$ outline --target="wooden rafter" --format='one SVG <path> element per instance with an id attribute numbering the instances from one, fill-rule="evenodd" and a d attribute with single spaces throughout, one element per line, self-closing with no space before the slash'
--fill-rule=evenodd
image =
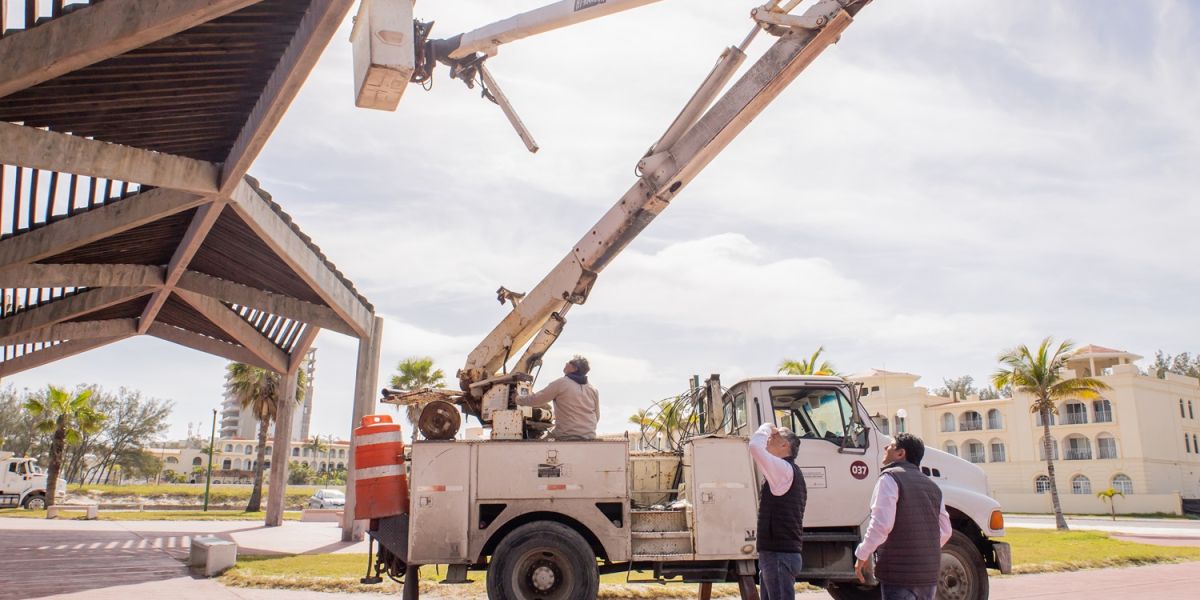
<path id="1" fill-rule="evenodd" d="M 332 271 L 325 263 L 267 203 L 252 186 L 243 181 L 235 190 L 231 199 L 231 205 L 247 224 L 268 246 L 352 328 L 357 336 L 369 335 L 372 319 L 372 313 L 361 301 Z"/>
<path id="2" fill-rule="evenodd" d="M 205 202 L 204 198 L 195 194 L 162 188 L 157 188 L 89 211 L 0 241 L 0 270 L 48 258 L 60 253 L 197 206 Z"/>
<path id="3" fill-rule="evenodd" d="M 152 324 L 190 262 L 215 224 L 226 204 L 225 199 L 217 199 L 201 207 L 196 213 L 165 271 L 163 287 L 156 291 L 142 312 L 138 327 L 138 333 L 144 334 Z"/>
<path id="4" fill-rule="evenodd" d="M 0 62 L 0 98 L 145 45 L 255 3 L 260 0 L 157 0 L 150 2 L 142 0 L 108 0 L 71 13 L 16 35 L 0 38 L 0 55 L 6 58 Z"/>
<path id="5" fill-rule="evenodd" d="M 244 363 L 271 370 L 275 368 L 244 347 L 231 344 L 179 328 L 161 323 L 152 323 L 148 329 L 146 334 L 196 350 L 221 357 L 231 361 Z"/>
<path id="6" fill-rule="evenodd" d="M 280 60 L 225 160 L 221 177 L 221 191 L 227 194 L 242 184 L 242 180 L 312 70 L 324 49 L 351 7 L 353 0 L 314 0 L 300 24 L 299 29 Z"/>
<path id="7" fill-rule="evenodd" d="M 0 163 L 18 166 L 133 182 L 203 194 L 216 193 L 220 167 L 209 162 L 125 146 L 0 121 Z"/>
<path id="8" fill-rule="evenodd" d="M 0 288 L 118 287 L 147 287 L 162 286 L 164 282 L 164 268 L 155 266 L 112 264 L 27 264 L 0 270 Z"/>
<path id="9" fill-rule="evenodd" d="M 113 287 L 91 289 L 56 300 L 52 302 L 22 311 L 0 320 L 0 339 L 27 333 L 73 319 L 104 308 L 132 300 L 150 293 L 153 288 L 128 288 Z"/>
<path id="10" fill-rule="evenodd" d="M 60 323 L 22 334 L 0 338 L 0 345 L 22 344 L 68 340 L 82 340 L 99 339 L 130 336 L 136 333 L 136 320 L 131 318 L 94 321 Z"/>
<path id="11" fill-rule="evenodd" d="M 252 325 L 218 300 L 209 297 L 184 290 L 176 289 L 176 294 L 211 322 L 229 335 L 251 353 L 256 356 L 272 370 L 280 373 L 287 372 L 289 356 Z"/>
<path id="12" fill-rule="evenodd" d="M 356 335 L 355 331 L 347 324 L 330 308 L 283 295 L 277 294 L 192 271 L 185 271 L 177 284 L 177 289 L 183 289 L 218 299 L 228 303 L 250 307 L 271 314 L 307 323 L 324 329 L 328 329 L 352 336 Z M 1 272 L 0 281 L 4 281 Z"/>
<path id="13" fill-rule="evenodd" d="M 311 325 L 307 325 L 291 352 L 288 374 L 294 374 L 302 365 L 305 357 L 315 340 L 321 329 Z"/>
<path id="14" fill-rule="evenodd" d="M 8 376 L 19 372 L 37 367 L 125 339 L 125 337 L 115 337 L 97 339 L 68 341 L 34 352 L 0 362 L 0 377 Z"/>

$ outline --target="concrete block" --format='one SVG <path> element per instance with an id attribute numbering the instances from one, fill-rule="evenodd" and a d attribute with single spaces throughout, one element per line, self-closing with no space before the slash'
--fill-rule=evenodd
<path id="1" fill-rule="evenodd" d="M 343 513 L 343 509 L 303 509 L 301 516 L 301 522 L 341 522 Z"/>
<path id="2" fill-rule="evenodd" d="M 212 536 L 195 536 L 191 540 L 188 566 L 194 571 L 202 574 L 206 577 L 213 577 L 219 575 L 236 564 L 237 552 L 237 543 Z"/>
<path id="3" fill-rule="evenodd" d="M 47 519 L 52 519 L 59 518 L 61 512 L 66 511 L 85 511 L 85 519 L 90 520 L 94 520 L 98 519 L 98 505 L 54 505 L 47 508 Z"/>

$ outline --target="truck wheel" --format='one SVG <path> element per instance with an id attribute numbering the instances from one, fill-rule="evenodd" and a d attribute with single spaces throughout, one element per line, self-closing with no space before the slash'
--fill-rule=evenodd
<path id="1" fill-rule="evenodd" d="M 44 493 L 35 493 L 27 496 L 23 503 L 23 508 L 31 510 L 43 510 L 47 508 L 47 504 Z"/>
<path id="2" fill-rule="evenodd" d="M 979 551 L 966 535 L 958 531 L 954 531 L 951 538 L 942 549 L 941 562 L 937 594 L 938 600 L 986 600 L 989 595 L 989 583 L 987 571 Z"/>
<path id="3" fill-rule="evenodd" d="M 520 526 L 511 532 L 502 540 L 493 553 L 487 574 L 487 592 L 490 600 L 593 600 L 597 597 L 599 580 L 595 554 L 585 539 L 573 529 L 557 522 L 539 521 Z"/>

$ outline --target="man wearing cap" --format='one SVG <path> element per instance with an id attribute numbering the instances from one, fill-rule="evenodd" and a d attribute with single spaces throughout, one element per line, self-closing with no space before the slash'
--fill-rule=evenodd
<path id="1" fill-rule="evenodd" d="M 591 370 L 588 361 L 585 357 L 577 355 L 566 363 L 563 370 L 564 376 L 552 382 L 541 391 L 517 400 L 519 406 L 540 406 L 553 403 L 554 426 L 547 436 L 547 440 L 566 441 L 594 440 L 596 436 L 596 430 L 599 417 L 599 395 L 595 387 L 588 383 L 587 373 Z"/>
<path id="2" fill-rule="evenodd" d="M 765 423 L 750 437 L 749 450 L 765 481 L 761 487 L 757 530 L 757 545 L 760 576 L 760 595 L 763 600 L 793 600 L 795 596 L 794 586 L 802 566 L 802 524 L 807 498 L 807 489 L 803 475 L 795 463 L 801 440 L 789 429 Z"/>

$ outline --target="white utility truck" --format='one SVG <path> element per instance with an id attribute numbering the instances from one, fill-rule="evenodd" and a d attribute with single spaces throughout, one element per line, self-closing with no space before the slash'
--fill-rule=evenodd
<path id="1" fill-rule="evenodd" d="M 36 463 L 36 458 L 16 457 L 13 452 L 0 451 L 0 507 L 23 507 L 29 509 L 45 509 L 47 504 L 46 497 L 48 486 L 47 474 Z M 65 494 L 66 482 L 60 478 L 58 482 L 57 492 L 60 496 Z"/>
<path id="2" fill-rule="evenodd" d="M 834 44 L 869 0 L 818 0 L 802 14 L 791 14 L 802 0 L 773 0 L 750 11 L 754 29 L 740 44 L 723 50 L 713 70 L 667 130 L 638 162 L 635 183 L 528 294 L 498 290 L 512 309 L 472 352 L 459 375 L 460 390 L 384 391 L 384 402 L 423 404 L 418 425 L 425 438 L 411 447 L 408 513 L 372 519 L 367 531 L 379 546 L 375 573 L 405 578 L 404 598 L 417 599 L 417 572 L 421 565 L 449 564 L 449 581 L 464 581 L 468 569 L 488 569 L 488 597 L 497 600 L 588 600 L 596 597 L 599 574 L 621 572 L 650 581 L 674 579 L 700 583 L 702 597 L 712 582 L 738 582 L 744 598 L 758 598 L 754 586 L 758 478 L 747 447 L 747 435 L 764 421 L 793 429 L 802 440 L 798 462 L 808 485 L 802 580 L 825 586 L 835 598 L 878 598 L 878 586 L 857 584 L 852 552 L 868 522 L 870 497 L 886 440 L 859 402 L 857 387 L 837 377 L 767 377 L 740 381 L 725 391 L 716 375 L 687 399 L 697 425 L 663 452 L 635 453 L 627 441 L 552 442 L 540 440 L 553 417 L 546 410 L 517 407 L 515 399 L 531 392 L 532 374 L 563 329 L 569 308 L 584 303 L 600 272 L 753 120 L 824 50 Z M 409 0 L 364 0 L 354 27 L 356 96 L 359 106 L 394 109 L 407 82 L 425 83 L 439 62 L 468 85 L 482 84 L 486 96 L 499 104 L 531 152 L 537 147 L 484 65 L 502 43 L 648 3 L 655 0 L 564 0 L 449 39 L 428 39 L 432 24 L 412 21 Z M 956 532 L 943 551 L 940 599 L 984 600 L 988 595 L 987 567 L 1010 571 L 1009 545 L 993 540 L 1004 533 L 999 504 L 986 495 L 986 478 L 978 467 L 931 448 L 921 466 L 941 488 Z M 776 39 L 740 78 L 733 80 L 752 40 L 762 32 Z M 456 440 L 461 411 L 490 429 L 490 440 Z"/>

